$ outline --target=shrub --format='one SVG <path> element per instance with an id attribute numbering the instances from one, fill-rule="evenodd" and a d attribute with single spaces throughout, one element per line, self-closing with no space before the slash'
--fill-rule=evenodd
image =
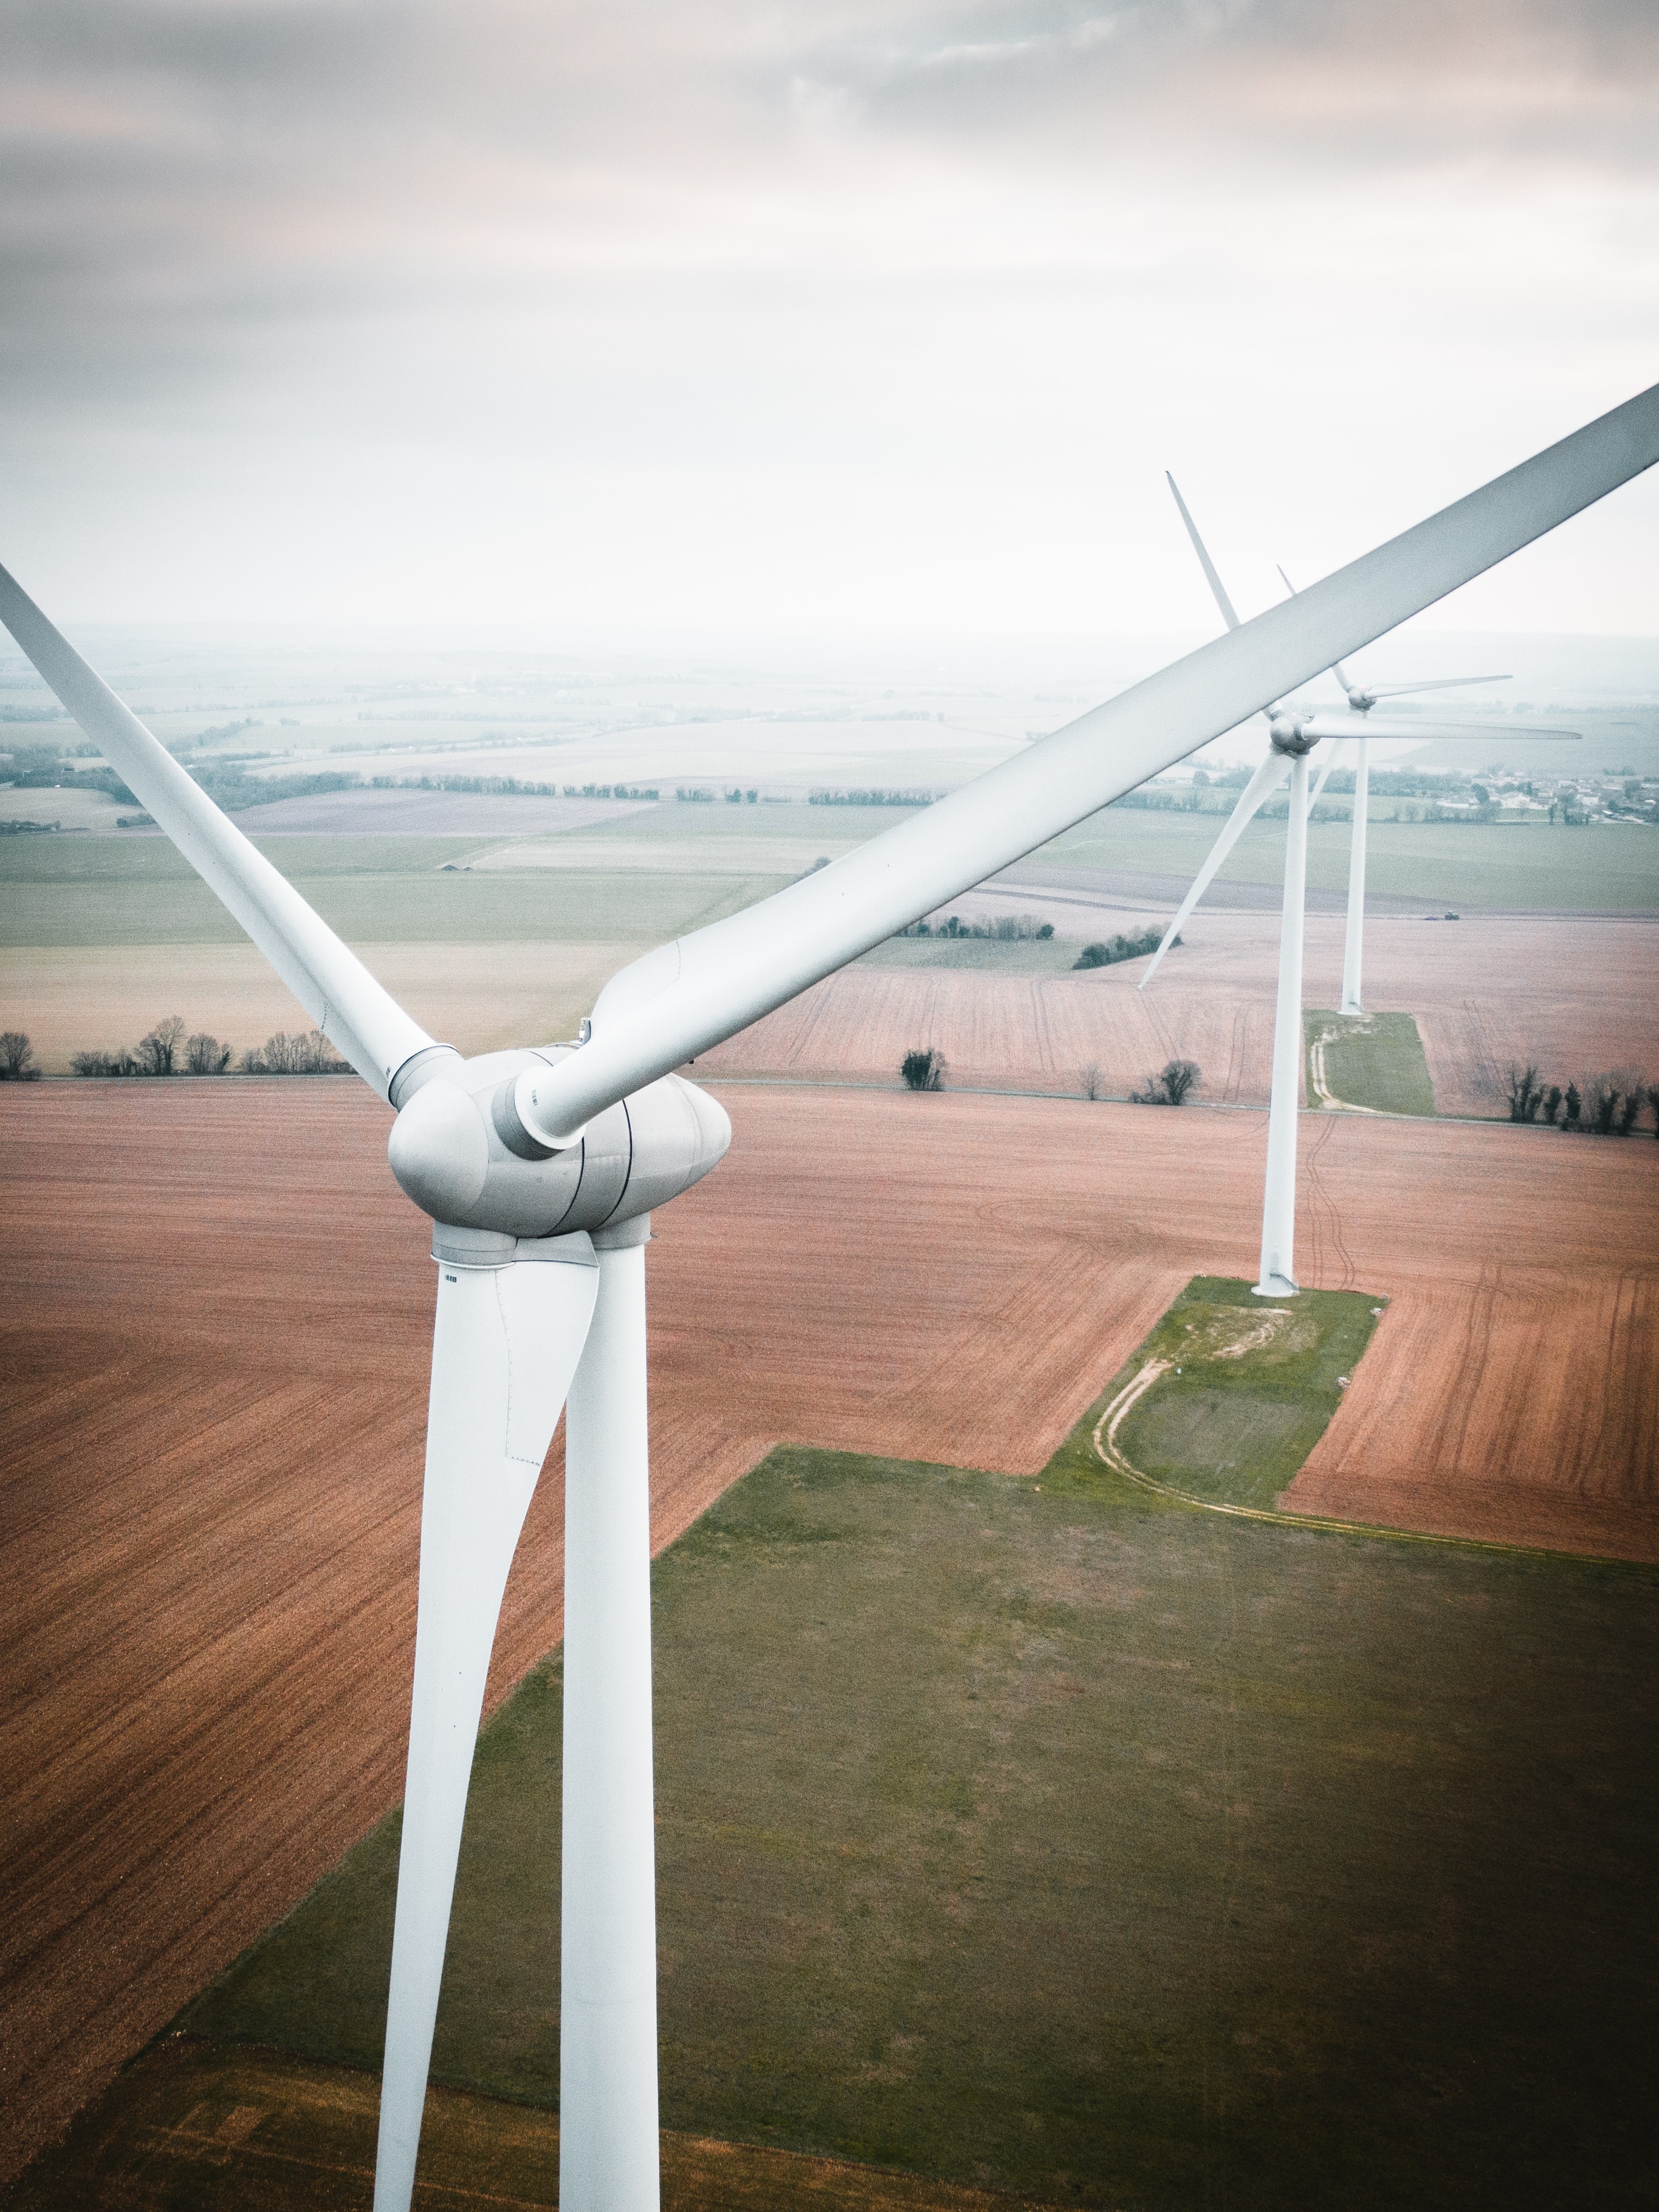
<path id="1" fill-rule="evenodd" d="M 207 1033 L 196 1033 L 187 1040 L 185 1066 L 191 1075 L 216 1075 L 225 1072 L 232 1056 L 231 1048 Z"/>
<path id="2" fill-rule="evenodd" d="M 1097 941 L 1086 945 L 1073 965 L 1073 969 L 1090 969 L 1117 963 L 1155 952 L 1161 941 L 1162 933 L 1155 929 L 1149 929 L 1139 936 L 1130 937 L 1120 933 L 1105 941 Z M 1178 935 L 1172 943 L 1178 945 L 1182 941 Z"/>
<path id="3" fill-rule="evenodd" d="M 902 1060 L 900 1072 L 906 1086 L 915 1091 L 938 1091 L 942 1090 L 946 1063 L 942 1055 L 932 1048 L 919 1048 L 908 1051 Z"/>
<path id="4" fill-rule="evenodd" d="M 0 1080 L 32 1081 L 40 1079 L 41 1070 L 34 1065 L 32 1043 L 26 1033 L 8 1030 L 0 1034 Z"/>
<path id="5" fill-rule="evenodd" d="M 1131 1103 L 1179 1107 L 1201 1084 L 1201 1071 L 1194 1062 L 1181 1059 L 1171 1059 L 1158 1074 L 1148 1077 L 1143 1088 L 1131 1094 Z"/>
<path id="6" fill-rule="evenodd" d="M 105 1051 L 83 1051 L 72 1055 L 71 1069 L 79 1077 L 122 1078 L 137 1076 L 143 1072 L 133 1054 L 130 1051 L 123 1050 L 118 1053 Z"/>

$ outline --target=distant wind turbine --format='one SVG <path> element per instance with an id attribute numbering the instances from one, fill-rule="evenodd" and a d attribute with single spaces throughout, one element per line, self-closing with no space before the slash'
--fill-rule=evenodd
<path id="1" fill-rule="evenodd" d="M 468 1780 L 501 1593 L 525 1512 L 562 1409 L 567 1423 L 559 2203 L 566 2212 L 654 2212 L 659 2193 L 645 1260 L 650 1216 L 715 1166 L 731 1138 L 724 1109 L 675 1071 L 934 908 L 995 873 L 1659 462 L 1658 385 L 1490 484 L 770 898 L 635 961 L 605 984 L 579 1042 L 464 1057 L 428 1036 L 86 664 L 3 569 L 0 617 L 59 699 L 376 1095 L 394 1108 L 389 1164 L 404 1193 L 431 1218 L 438 1281 L 422 1522 L 416 1661 L 374 2193 L 375 2212 L 408 2212 Z M 1306 747 L 1297 736 L 1292 821 L 1302 823 Z"/>
<path id="2" fill-rule="evenodd" d="M 1397 725 L 1370 719 L 1379 697 L 1503 679 L 1499 677 L 1439 679 L 1414 684 L 1363 689 L 1334 658 L 1328 667 L 1347 695 L 1349 712 L 1336 715 L 1268 703 L 1261 710 L 1270 732 L 1270 751 L 1250 779 L 1153 955 L 1138 988 L 1144 989 L 1248 823 L 1289 775 L 1290 787 L 1261 1251 L 1256 1295 L 1295 1296 L 1294 1231 L 1297 1137 L 1303 1054 L 1302 1011 L 1307 822 L 1346 741 L 1356 743 L 1358 760 L 1351 842 L 1342 1012 L 1359 1016 L 1368 793 L 1367 741 L 1371 735 L 1427 739 L 1516 733 L 1508 723 L 1430 724 L 1414 719 Z M 1241 628 L 1236 611 L 1171 473 L 1165 473 L 1177 507 L 1229 632 Z M 1310 798 L 1307 757 L 1321 739 L 1336 739 Z M 1532 724 L 1523 734 L 1529 738 L 1575 738 L 1577 732 Z M 1298 596 L 1280 568 L 1291 601 Z"/>

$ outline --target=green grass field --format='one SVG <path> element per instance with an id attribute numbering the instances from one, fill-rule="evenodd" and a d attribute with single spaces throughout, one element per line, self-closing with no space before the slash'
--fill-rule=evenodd
<path id="1" fill-rule="evenodd" d="M 1137 1471 L 1189 1497 L 1267 1510 L 1299 1471 L 1340 1406 L 1343 1390 L 1368 1344 L 1383 1302 L 1370 1294 L 1309 1290 L 1292 1299 L 1258 1299 L 1244 1280 L 1195 1277 L 1151 1333 L 1107 1391 L 1108 1404 L 1152 1362 L 1166 1370 L 1132 1403 L 1115 1431 L 1117 1448 Z"/>
<path id="2" fill-rule="evenodd" d="M 1616 914 L 1659 909 L 1659 836 L 1641 825 L 1608 825 L 1573 830 L 1541 824 L 1407 823 L 1389 820 L 1394 801 L 1374 807 L 1368 835 L 1368 884 L 1371 892 L 1422 899 L 1428 910 L 1441 907 Z M 1042 849 L 1042 859 L 1064 866 L 1170 874 L 1189 878 L 1196 873 L 1215 838 L 1218 824 L 1211 815 L 1153 811 L 1109 808 Z M 1245 831 L 1219 873 L 1218 881 L 1278 884 L 1283 873 L 1284 823 L 1257 818 Z M 1318 890 L 1346 891 L 1350 836 L 1348 823 L 1315 819 L 1309 830 L 1307 882 Z"/>
<path id="3" fill-rule="evenodd" d="M 1336 1101 L 1376 1111 L 1431 1116 L 1435 1110 L 1432 1087 L 1420 1035 L 1413 1015 L 1394 1012 L 1346 1018 L 1335 1012 L 1304 1010 L 1304 1046 L 1307 1056 L 1307 1097 L 1310 1108 L 1324 1106 L 1318 1083 L 1322 1073 L 1326 1091 Z"/>
<path id="4" fill-rule="evenodd" d="M 794 1448 L 775 1451 L 654 1566 L 663 2122 L 675 2131 L 861 2160 L 1059 2203 L 1102 2206 L 1598 2206 L 1638 2202 L 1659 2179 L 1646 2112 L 1659 2027 L 1650 1845 L 1659 1813 L 1656 1579 L 1640 1571 L 1224 1518 L 1143 1492 L 1099 1464 L 1091 1440 L 1103 1399 L 1036 1481 Z M 556 2105 L 560 1709 L 557 1656 L 536 1668 L 484 1731 L 473 1784 L 434 2063 L 437 2081 L 534 2106 Z M 372 2069 L 380 2052 L 398 1827 L 393 1815 L 185 2015 L 195 2034 Z M 69 2203 L 74 2160 L 96 2163 L 95 2111 L 53 2171 Z M 1237 1287 L 1198 1284 L 1166 1326 L 1224 1304 Z M 1352 1352 L 1364 1333 L 1337 1308 L 1321 1355 Z"/>
<path id="5" fill-rule="evenodd" d="M 714 805 L 651 807 L 580 831 L 580 865 L 465 871 L 461 865 L 503 839 L 272 836 L 261 848 L 343 936 L 360 943 L 658 942 L 755 902 L 790 878 L 775 872 L 732 871 L 744 847 L 793 837 L 833 854 L 902 819 L 900 809 Z M 1375 823 L 1370 842 L 1371 889 L 1422 899 L 1426 905 L 1618 913 L 1659 908 L 1659 840 L 1639 826 L 1571 831 L 1533 827 L 1401 824 Z M 8 946 L 234 943 L 240 933 L 179 856 L 161 839 L 67 836 L 0 840 L 0 944 Z M 1206 854 L 1215 829 L 1211 817 L 1109 809 L 1045 848 L 1040 858 L 1066 865 L 1189 878 Z M 920 939 L 882 952 L 882 959 L 1048 974 L 1069 965 L 1063 946 L 933 946 Z M 1240 840 L 1222 880 L 1274 883 L 1282 863 L 1282 837 L 1273 823 L 1256 823 Z M 1309 882 L 1334 890 L 1346 884 L 1347 827 L 1315 823 L 1310 832 Z M 606 849 L 661 846 L 665 865 L 606 866 Z M 558 853 L 557 838 L 532 841 L 539 853 Z"/>
<path id="6" fill-rule="evenodd" d="M 533 870 L 498 873 L 447 872 L 430 850 L 477 851 L 461 841 L 307 839 L 267 839 L 262 848 L 329 925 L 349 941 L 463 944 L 525 941 L 655 944 L 735 911 L 780 888 L 784 878 L 720 873 Z M 6 870 L 11 854 L 0 849 L 0 944 L 9 946 L 240 942 L 242 933 L 185 862 L 156 839 L 124 846 L 114 841 L 16 840 L 6 844 L 31 847 L 24 866 Z M 45 872 L 59 851 L 69 867 L 62 873 Z"/>

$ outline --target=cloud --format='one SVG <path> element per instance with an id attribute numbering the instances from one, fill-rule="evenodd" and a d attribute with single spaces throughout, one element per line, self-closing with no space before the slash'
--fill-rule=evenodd
<path id="1" fill-rule="evenodd" d="M 1341 530 L 1373 535 L 1644 381 L 1659 331 L 1659 22 L 1647 0 L 1401 0 L 1385 12 L 1348 0 L 827 1 L 813 7 L 663 0 L 9 0 L 0 116 L 0 522 L 74 577 L 96 574 L 99 605 L 197 608 L 233 590 L 294 608 L 409 607 L 471 589 L 479 603 L 569 604 L 815 605 L 825 621 L 907 602 L 962 621 L 1074 626 L 1114 595 L 1123 622 L 1146 618 L 1169 580 L 1126 549 L 1162 512 L 1106 528 L 1108 485 L 1188 454 L 1224 517 L 1277 505 L 1290 523 L 1342 481 Z M 1252 477 L 1244 448 L 1306 453 L 1306 484 Z M 144 516 L 148 556 L 123 552 L 104 526 L 112 503 Z M 234 516 L 237 562 L 216 555 Z"/>

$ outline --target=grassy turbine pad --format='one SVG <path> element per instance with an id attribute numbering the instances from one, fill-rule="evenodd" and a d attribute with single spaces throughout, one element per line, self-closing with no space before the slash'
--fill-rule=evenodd
<path id="1" fill-rule="evenodd" d="M 1648 2088 L 1659 2031 L 1652 1857 L 1659 1581 L 1639 1570 L 1428 1547 L 1196 1513 L 1130 1486 L 1095 1458 L 1086 1419 L 1036 1481 L 799 1449 L 775 1451 L 654 1565 L 662 2118 L 670 2130 L 892 2166 L 1055 2203 L 1123 2207 L 1626 2202 L 1649 2168 Z M 560 1705 L 556 1662 L 538 1668 L 485 1729 L 472 1787 L 434 2062 L 437 2080 L 552 2108 L 556 2100 Z M 199 2034 L 375 2064 L 386 1978 L 396 1820 L 383 1825 L 185 2016 Z"/>
<path id="2" fill-rule="evenodd" d="M 1105 1395 L 1105 1431 L 1132 1468 L 1175 1491 L 1208 1502 L 1270 1508 L 1306 1461 L 1340 1403 L 1343 1389 L 1367 1346 L 1383 1301 L 1367 1293 L 1305 1291 L 1292 1299 L 1261 1299 L 1240 1279 L 1196 1277 L 1152 1331 Z M 1111 1415 L 1118 1399 L 1152 1364 L 1162 1370 L 1114 1426 Z M 1102 1420 L 1098 1413 L 1085 1425 L 1091 1448 Z"/>
<path id="3" fill-rule="evenodd" d="M 1380 1012 L 1352 1017 L 1308 1009 L 1304 1014 L 1308 1103 L 1312 1107 L 1357 1107 L 1379 1112 L 1431 1116 L 1435 1110 L 1432 1089 L 1421 1038 L 1413 1017 L 1403 1012 Z"/>

